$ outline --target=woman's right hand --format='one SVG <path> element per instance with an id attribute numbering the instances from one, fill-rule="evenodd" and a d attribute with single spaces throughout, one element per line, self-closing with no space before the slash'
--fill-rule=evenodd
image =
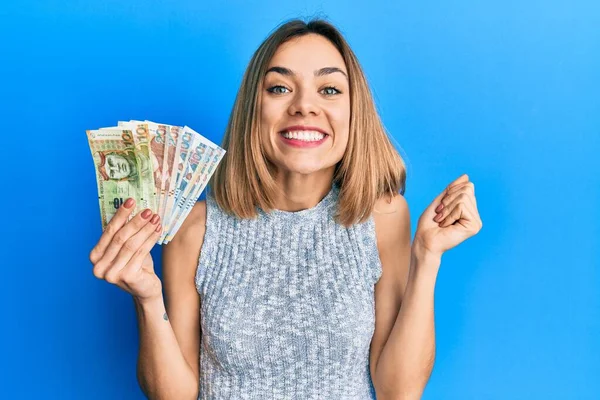
<path id="1" fill-rule="evenodd" d="M 116 285 L 131 294 L 138 300 L 142 302 L 162 297 L 162 283 L 154 271 L 153 262 L 150 251 L 161 236 L 162 227 L 159 222 L 160 218 L 157 214 L 152 215 L 151 210 L 147 209 L 139 213 L 127 222 L 128 218 L 134 208 L 135 200 L 130 198 L 125 201 L 107 225 L 97 244 L 90 252 L 90 260 L 94 266 L 92 271 L 96 277 Z"/>

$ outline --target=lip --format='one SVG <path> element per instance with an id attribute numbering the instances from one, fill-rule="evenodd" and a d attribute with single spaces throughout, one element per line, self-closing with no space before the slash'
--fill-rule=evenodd
<path id="1" fill-rule="evenodd" d="M 316 131 L 322 133 L 327 136 L 329 136 L 328 132 L 320 128 L 313 126 L 297 125 L 293 125 L 295 126 L 290 126 L 283 129 L 283 130 L 279 131 L 279 133 L 282 133 L 288 131 Z"/>
<path id="2" fill-rule="evenodd" d="M 278 133 L 279 138 L 287 145 L 292 147 L 301 148 L 312 148 L 317 147 L 324 143 L 328 139 L 329 135 L 321 130 L 317 128 L 305 126 L 294 126 L 287 129 Z M 322 139 L 317 141 L 305 141 L 294 139 L 290 139 L 286 138 L 283 133 L 288 130 L 314 130 L 323 133 L 324 135 Z M 301 127 L 303 129 L 297 129 Z"/>
<path id="3" fill-rule="evenodd" d="M 294 147 L 301 148 L 312 148 L 320 146 L 323 143 L 327 140 L 328 136 L 326 134 L 321 140 L 317 141 L 304 141 L 292 139 L 285 138 L 282 134 L 278 134 L 279 138 L 287 145 Z"/>

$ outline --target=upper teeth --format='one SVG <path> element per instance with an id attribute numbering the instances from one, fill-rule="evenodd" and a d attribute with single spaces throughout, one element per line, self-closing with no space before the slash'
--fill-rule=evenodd
<path id="1" fill-rule="evenodd" d="M 323 133 L 315 131 L 295 131 L 291 132 L 284 132 L 283 135 L 285 138 L 306 141 L 315 141 L 322 140 L 325 136 Z"/>

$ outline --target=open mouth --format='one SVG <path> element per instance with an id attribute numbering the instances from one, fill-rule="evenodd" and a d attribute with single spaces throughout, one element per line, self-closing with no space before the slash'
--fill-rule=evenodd
<path id="1" fill-rule="evenodd" d="M 299 143 L 312 144 L 316 144 L 321 143 L 330 135 L 317 131 L 283 131 L 279 133 L 282 138 L 286 139 L 286 141 Z"/>

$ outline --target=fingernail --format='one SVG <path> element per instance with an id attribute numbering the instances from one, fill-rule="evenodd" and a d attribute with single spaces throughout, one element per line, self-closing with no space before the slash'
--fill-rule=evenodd
<path id="1" fill-rule="evenodd" d="M 162 227 L 161 225 L 158 225 L 155 231 L 156 233 L 157 231 L 157 233 L 161 231 Z"/>
<path id="2" fill-rule="evenodd" d="M 131 198 L 129 198 L 125 201 L 124 206 L 124 207 L 128 209 L 132 207 L 134 203 L 134 200 Z"/>
<path id="3" fill-rule="evenodd" d="M 148 219 L 152 213 L 153 212 L 149 209 L 147 209 L 142 212 L 141 217 L 144 219 Z"/>
<path id="4" fill-rule="evenodd" d="M 160 217 L 158 214 L 155 214 L 152 218 L 150 222 L 153 224 L 155 224 L 159 221 Z"/>
<path id="5" fill-rule="evenodd" d="M 435 211 L 438 212 L 443 208 L 443 203 L 441 203 L 436 209 Z"/>

